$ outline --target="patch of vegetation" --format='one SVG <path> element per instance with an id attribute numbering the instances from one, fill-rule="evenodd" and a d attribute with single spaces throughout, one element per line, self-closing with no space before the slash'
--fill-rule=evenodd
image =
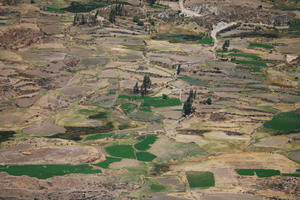
<path id="1" fill-rule="evenodd" d="M 62 14 L 64 13 L 64 11 L 60 9 L 51 7 L 47 7 L 45 10 L 45 11 L 50 12 L 54 12 Z"/>
<path id="2" fill-rule="evenodd" d="M 102 134 L 97 134 L 89 136 L 88 136 L 83 140 L 85 141 L 96 140 L 105 138 L 114 136 L 114 133 L 100 133 Z"/>
<path id="3" fill-rule="evenodd" d="M 264 177 L 268 177 L 277 176 L 281 174 L 279 170 L 269 169 L 235 169 L 235 170 L 239 175 L 248 176 L 253 176 L 255 172 L 257 176 L 262 178 Z"/>
<path id="4" fill-rule="evenodd" d="M 155 143 L 155 142 L 157 139 L 157 135 L 143 135 L 145 136 L 141 136 L 136 139 L 141 140 L 142 140 L 141 142 L 137 143 L 134 145 L 135 149 L 142 151 L 146 151 L 146 150 L 150 149 L 151 146 L 150 145 Z"/>
<path id="5" fill-rule="evenodd" d="M 70 6 L 62 9 L 62 10 L 75 13 L 85 12 L 89 12 L 95 9 L 107 6 L 108 5 L 114 4 L 131 5 L 130 3 L 124 1 L 120 1 L 112 2 L 104 0 L 102 0 L 92 3 L 90 3 L 86 4 L 78 2 L 71 2 Z"/>
<path id="6" fill-rule="evenodd" d="M 236 69 L 245 70 L 252 72 L 261 72 L 261 68 L 257 66 L 253 67 L 238 66 L 236 66 Z"/>
<path id="7" fill-rule="evenodd" d="M 105 148 L 105 151 L 112 156 L 117 157 L 126 158 L 130 158 L 134 159 L 136 158 L 135 156 L 133 147 L 130 145 L 113 145 L 115 146 L 110 146 Z"/>
<path id="8" fill-rule="evenodd" d="M 256 175 L 259 177 L 270 177 L 280 175 L 280 171 L 279 170 L 267 169 L 255 169 Z"/>
<path id="9" fill-rule="evenodd" d="M 142 106 L 138 109 L 141 111 L 146 112 L 152 112 L 151 108 L 146 106 Z"/>
<path id="10" fill-rule="evenodd" d="M 283 173 L 280 175 L 285 176 L 296 177 L 300 177 L 300 173 Z"/>
<path id="11" fill-rule="evenodd" d="M 14 131 L 0 131 L 0 143 L 8 140 L 16 134 L 16 132 Z"/>
<path id="12" fill-rule="evenodd" d="M 14 165 L 12 166 L 0 165 L 0 171 L 2 172 L 6 172 L 11 175 L 18 176 L 26 175 L 30 177 L 35 177 L 39 179 L 45 179 L 50 178 L 56 176 L 63 176 L 63 175 L 75 173 L 86 174 L 101 173 L 101 170 L 95 169 L 93 169 L 90 165 L 86 164 L 81 164 L 83 165 Z"/>
<path id="13" fill-rule="evenodd" d="M 92 119 L 106 119 L 108 115 L 107 112 L 100 112 L 94 115 L 91 115 L 87 118 Z"/>
<path id="14" fill-rule="evenodd" d="M 151 174 L 157 176 L 155 175 L 159 175 L 161 174 L 169 171 L 170 169 L 169 165 L 162 163 L 163 164 L 157 163 L 155 163 L 151 172 Z"/>
<path id="15" fill-rule="evenodd" d="M 294 112 L 284 112 L 276 115 L 271 120 L 264 123 L 264 128 L 275 130 L 283 131 L 287 131 L 296 130 L 300 129 L 300 113 Z"/>
<path id="16" fill-rule="evenodd" d="M 198 188 L 196 187 L 206 188 L 215 186 L 215 183 L 214 174 L 210 172 L 192 171 L 188 171 L 190 172 L 186 172 L 186 176 L 189 183 L 190 188 Z"/>
<path id="17" fill-rule="evenodd" d="M 240 53 L 230 53 L 227 55 L 237 57 L 251 58 L 257 60 L 261 59 L 261 57 L 254 54 L 250 54 Z"/>
<path id="18" fill-rule="evenodd" d="M 189 83 L 190 84 L 194 85 L 207 86 L 208 84 L 208 82 L 204 81 L 203 81 L 196 79 L 186 76 L 182 76 L 178 77 L 178 78 L 184 81 Z"/>
<path id="19" fill-rule="evenodd" d="M 250 43 L 249 48 L 253 48 L 257 47 L 267 49 L 272 49 L 275 48 L 271 45 L 266 44 L 254 43 Z"/>
<path id="20" fill-rule="evenodd" d="M 123 159 L 122 158 L 108 157 L 105 158 L 107 159 L 103 161 L 93 165 L 106 169 L 108 169 L 110 164 L 115 162 L 119 162 Z"/>
<path id="21" fill-rule="evenodd" d="M 108 96 L 115 95 L 117 93 L 115 91 L 111 91 L 111 90 L 105 95 Z"/>
<path id="22" fill-rule="evenodd" d="M 150 190 L 153 192 L 159 192 L 165 190 L 165 186 L 164 186 L 160 184 L 156 184 L 154 183 L 150 185 Z"/>
<path id="23" fill-rule="evenodd" d="M 203 38 L 196 43 L 203 44 L 213 44 L 214 43 L 212 38 L 210 37 L 205 37 L 207 38 Z"/>
<path id="24" fill-rule="evenodd" d="M 150 153 L 146 152 L 136 152 L 137 160 L 146 162 L 150 162 L 156 158 L 157 156 L 154 155 Z"/>
<path id="25" fill-rule="evenodd" d="M 56 138 L 67 139 L 77 141 L 81 140 L 81 136 L 86 135 L 94 134 L 99 133 L 106 133 L 112 131 L 114 128 L 112 122 L 108 122 L 108 123 L 102 126 L 94 127 L 71 127 L 67 126 L 65 127 L 66 131 L 65 133 L 61 133 L 55 134 L 51 136 L 47 136 L 50 138 Z"/>
<path id="26" fill-rule="evenodd" d="M 165 107 L 181 105 L 181 101 L 177 98 L 168 98 L 164 99 L 161 97 L 153 97 L 145 96 L 144 99 L 144 104 L 143 102 L 142 106 L 149 107 L 153 106 L 154 107 Z"/>
<path id="27" fill-rule="evenodd" d="M 263 67 L 267 66 L 265 62 L 257 61 L 243 60 L 234 60 L 232 61 L 238 64 L 252 65 L 257 66 L 265 66 Z"/>
<path id="28" fill-rule="evenodd" d="M 128 103 L 122 103 L 121 106 L 125 113 L 128 114 L 135 110 L 137 107 L 137 105 L 136 104 Z"/>
<path id="29" fill-rule="evenodd" d="M 239 175 L 246 176 L 254 176 L 255 172 L 255 170 L 253 169 L 235 169 L 235 170 Z"/>
<path id="30" fill-rule="evenodd" d="M 172 43 L 176 43 L 189 42 L 195 42 L 200 41 L 202 40 L 202 36 L 196 35 L 179 35 L 169 34 L 165 34 L 161 35 L 159 34 L 154 36 L 153 35 L 152 39 L 157 40 L 167 40 Z"/>

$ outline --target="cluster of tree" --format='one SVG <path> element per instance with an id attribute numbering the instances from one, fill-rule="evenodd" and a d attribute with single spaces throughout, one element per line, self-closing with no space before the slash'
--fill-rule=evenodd
<path id="1" fill-rule="evenodd" d="M 139 87 L 138 83 L 137 81 L 133 89 L 133 93 L 136 94 L 141 94 L 141 96 L 143 96 L 147 95 L 148 91 L 149 88 L 150 90 L 151 84 L 152 84 L 149 76 L 147 75 L 145 75 L 143 81 L 143 82 L 140 88 Z"/>
<path id="2" fill-rule="evenodd" d="M 139 21 L 141 20 L 136 16 L 133 17 L 133 22 L 137 23 L 138 26 L 144 26 L 144 22 L 143 21 Z"/>
<path id="3" fill-rule="evenodd" d="M 183 115 L 186 116 L 187 116 L 194 112 L 195 108 L 193 106 L 193 102 L 196 97 L 196 91 L 190 90 L 190 92 L 188 98 L 184 104 L 183 107 Z"/>
<path id="4" fill-rule="evenodd" d="M 109 20 L 111 23 L 115 23 L 116 17 L 116 16 L 120 16 L 122 15 L 123 7 L 124 9 L 124 4 L 117 4 L 115 5 L 111 8 L 109 16 Z"/>

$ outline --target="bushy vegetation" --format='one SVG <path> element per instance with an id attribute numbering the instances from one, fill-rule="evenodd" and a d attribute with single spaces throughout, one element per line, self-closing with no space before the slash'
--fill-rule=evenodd
<path id="1" fill-rule="evenodd" d="M 287 131 L 296 130 L 300 129 L 300 113 L 294 112 L 285 112 L 275 115 L 271 120 L 264 123 L 264 128 L 282 131 Z"/>
<path id="2" fill-rule="evenodd" d="M 206 188 L 215 186 L 215 183 L 214 174 L 210 172 L 192 171 L 188 171 L 190 172 L 186 172 L 186 176 L 189 183 L 190 188 L 198 188 L 196 187 Z"/>
<path id="3" fill-rule="evenodd" d="M 271 45 L 266 44 L 254 43 L 250 43 L 249 48 L 255 48 L 255 47 L 267 49 L 272 49 L 275 48 Z"/>
<path id="4" fill-rule="evenodd" d="M 137 160 L 146 162 L 150 162 L 156 158 L 156 156 L 150 153 L 146 152 L 136 152 Z"/>
<path id="5" fill-rule="evenodd" d="M 81 164 L 83 165 L 11 165 L 13 166 L 0 165 L 0 171 L 2 172 L 6 172 L 11 175 L 18 176 L 26 175 L 30 177 L 35 177 L 39 179 L 45 179 L 50 178 L 54 176 L 62 176 L 68 174 L 77 173 L 86 174 L 101 173 L 101 170 L 95 169 L 93 169 L 90 165 L 86 164 Z"/>
<path id="6" fill-rule="evenodd" d="M 5 141 L 9 140 L 9 138 L 13 137 L 16 132 L 14 131 L 0 131 L 0 143 Z"/>
<path id="7" fill-rule="evenodd" d="M 103 161 L 93 165 L 106 169 L 108 169 L 110 164 L 115 162 L 119 162 L 123 159 L 122 158 L 108 157 L 105 158 L 107 159 Z"/>
<path id="8" fill-rule="evenodd" d="M 115 146 L 110 146 L 105 148 L 105 151 L 112 156 L 117 157 L 126 158 L 130 158 L 134 159 L 136 158 L 135 156 L 133 147 L 130 145 L 113 145 Z"/>
<path id="9" fill-rule="evenodd" d="M 151 146 L 150 145 L 155 143 L 155 142 L 157 139 L 157 135 L 143 135 L 145 136 L 141 136 L 136 139 L 142 140 L 142 141 L 137 143 L 134 145 L 135 149 L 143 151 L 150 149 Z"/>

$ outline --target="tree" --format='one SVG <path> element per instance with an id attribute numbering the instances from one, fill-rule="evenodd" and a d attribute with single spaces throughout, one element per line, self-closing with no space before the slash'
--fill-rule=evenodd
<path id="1" fill-rule="evenodd" d="M 139 92 L 138 82 L 136 82 L 135 87 L 134 85 L 133 92 L 134 94 L 138 94 Z"/>
<path id="2" fill-rule="evenodd" d="M 183 115 L 186 116 L 190 115 L 194 110 L 193 105 L 192 107 L 193 103 L 194 98 L 195 100 L 196 95 L 196 91 L 190 90 L 189 96 L 183 106 L 183 113 L 184 111 Z"/>
<path id="3" fill-rule="evenodd" d="M 192 113 L 192 102 L 190 98 L 188 98 L 186 102 L 184 104 L 183 108 L 184 116 L 188 116 L 189 115 Z"/>
<path id="4" fill-rule="evenodd" d="M 209 97 L 206 101 L 206 104 L 211 105 L 212 103 L 211 97 L 210 99 Z"/>
<path id="5" fill-rule="evenodd" d="M 229 40 L 225 40 L 225 41 L 222 47 L 223 51 L 227 52 L 230 45 L 230 41 Z"/>
<path id="6" fill-rule="evenodd" d="M 181 71 L 181 65 L 179 64 L 177 68 L 177 75 L 179 75 Z"/>
<path id="7" fill-rule="evenodd" d="M 147 75 L 145 75 L 143 81 L 144 86 L 148 89 L 150 88 L 152 83 L 151 82 L 150 77 Z"/>
<path id="8" fill-rule="evenodd" d="M 145 96 L 147 93 L 147 89 L 144 85 L 143 83 L 141 86 L 140 93 L 141 91 L 141 96 Z"/>
<path id="9" fill-rule="evenodd" d="M 152 83 L 151 82 L 150 77 L 147 75 L 145 75 L 143 81 L 142 86 L 141 84 L 141 89 L 140 91 L 142 96 L 145 96 L 146 95 L 148 91 L 146 90 L 150 88 Z"/>

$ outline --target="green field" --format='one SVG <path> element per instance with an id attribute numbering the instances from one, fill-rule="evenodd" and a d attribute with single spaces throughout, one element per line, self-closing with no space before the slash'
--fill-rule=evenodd
<path id="1" fill-rule="evenodd" d="M 18 176 L 26 175 L 31 177 L 35 177 L 39 179 L 45 179 L 50 178 L 56 176 L 63 176 L 63 175 L 75 173 L 86 174 L 101 173 L 101 170 L 95 169 L 93 169 L 90 165 L 86 164 L 81 164 L 83 165 L 16 165 L 10 166 L 0 165 L 0 172 L 6 172 L 11 175 Z"/>
<path id="2" fill-rule="evenodd" d="M 207 38 L 203 38 L 196 43 L 203 44 L 213 44 L 214 43 L 212 38 L 210 37 L 205 37 Z"/>
<path id="3" fill-rule="evenodd" d="M 235 170 L 239 175 L 246 176 L 254 176 L 255 172 L 255 170 L 251 169 L 235 169 Z"/>
<path id="4" fill-rule="evenodd" d="M 105 151 L 112 156 L 117 157 L 126 158 L 130 158 L 134 159 L 136 158 L 135 156 L 133 147 L 130 145 L 113 145 L 115 146 L 110 146 L 105 148 Z"/>
<path id="5" fill-rule="evenodd" d="M 96 140 L 105 138 L 114 136 L 114 133 L 100 133 L 102 134 L 97 134 L 88 136 L 83 140 L 85 141 Z"/>
<path id="6" fill-rule="evenodd" d="M 150 145 L 155 143 L 156 139 L 157 141 L 157 136 L 155 135 L 144 135 L 146 136 L 141 136 L 136 139 L 142 140 L 142 141 L 137 143 L 134 145 L 135 149 L 142 151 L 144 151 L 150 149 L 151 146 Z"/>
<path id="7" fill-rule="evenodd" d="M 103 161 L 93 165 L 106 169 L 108 169 L 110 164 L 115 162 L 119 162 L 123 159 L 122 158 L 106 157 L 106 160 Z"/>
<path id="8" fill-rule="evenodd" d="M 137 159 L 137 160 L 146 162 L 150 162 L 156 158 L 156 156 L 150 153 L 146 152 L 138 152 L 136 153 Z"/>
<path id="9" fill-rule="evenodd" d="M 258 60 L 262 58 L 258 56 L 253 54 L 238 53 L 230 53 L 228 54 L 229 56 L 238 57 L 251 58 L 257 60 Z"/>
<path id="10" fill-rule="evenodd" d="M 181 105 L 181 101 L 179 99 L 175 98 L 168 98 L 164 99 L 161 97 L 153 97 L 145 96 L 144 99 L 144 104 L 143 102 L 142 106 L 147 107 L 163 107 L 176 106 Z"/>
<path id="11" fill-rule="evenodd" d="M 236 69 L 242 70 L 246 70 L 252 72 L 261 72 L 261 68 L 256 66 L 250 67 L 240 66 L 236 66 Z"/>
<path id="12" fill-rule="evenodd" d="M 252 65 L 257 66 L 267 66 L 265 62 L 257 61 L 243 60 L 234 60 L 233 62 L 237 63 L 238 64 Z"/>
<path id="13" fill-rule="evenodd" d="M 249 48 L 253 48 L 257 47 L 267 49 L 272 49 L 275 48 L 271 45 L 266 44 L 254 43 L 250 43 Z"/>
<path id="14" fill-rule="evenodd" d="M 268 177 L 277 176 L 281 174 L 279 170 L 269 169 L 235 169 L 235 170 L 239 175 L 246 176 L 253 176 L 255 172 L 257 176 L 262 178 L 264 177 Z"/>
<path id="15" fill-rule="evenodd" d="M 91 115 L 87 118 L 92 119 L 106 119 L 108 116 L 109 115 L 105 112 L 99 112 L 99 113 L 92 115 Z"/>
<path id="16" fill-rule="evenodd" d="M 205 86 L 209 84 L 207 83 L 209 82 L 203 81 L 196 79 L 186 76 L 182 76 L 178 77 L 178 78 L 190 84 L 195 85 Z"/>
<path id="17" fill-rule="evenodd" d="M 188 171 L 190 172 L 186 172 L 186 176 L 189 183 L 190 188 L 195 188 L 199 187 L 204 188 L 211 187 L 215 186 L 215 183 L 214 174 L 210 172 L 192 171 Z"/>
<path id="18" fill-rule="evenodd" d="M 271 120 L 264 123 L 264 128 L 282 131 L 287 131 L 296 130 L 300 129 L 300 113 L 292 112 L 285 112 L 275 115 Z"/>

